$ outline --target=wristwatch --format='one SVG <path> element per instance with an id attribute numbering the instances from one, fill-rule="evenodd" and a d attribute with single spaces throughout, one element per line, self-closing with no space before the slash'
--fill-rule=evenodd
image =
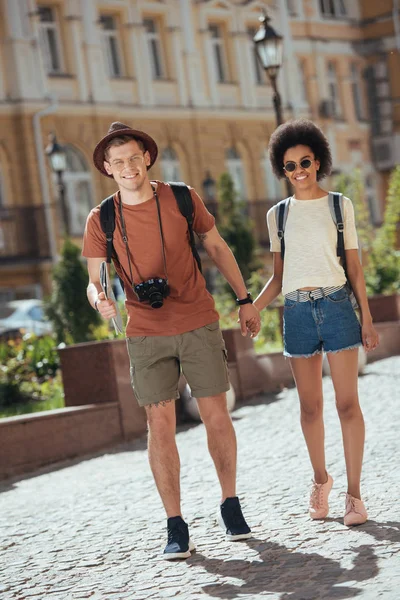
<path id="1" fill-rule="evenodd" d="M 98 306 L 97 306 L 100 300 L 97 298 L 95 301 L 94 306 L 96 311 L 99 312 Z"/>
<path id="2" fill-rule="evenodd" d="M 241 306 L 247 304 L 252 304 L 253 302 L 253 300 L 250 293 L 247 293 L 247 295 L 245 298 L 241 299 L 236 299 L 236 301 L 237 305 Z"/>

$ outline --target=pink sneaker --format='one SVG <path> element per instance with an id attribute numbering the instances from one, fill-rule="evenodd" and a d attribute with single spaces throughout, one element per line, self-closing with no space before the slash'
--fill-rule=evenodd
<path id="1" fill-rule="evenodd" d="M 345 510 L 344 521 L 345 526 L 351 526 L 363 524 L 367 521 L 368 517 L 364 504 L 361 500 L 354 497 L 347 493 L 346 494 Z"/>
<path id="2" fill-rule="evenodd" d="M 325 484 L 319 484 L 313 481 L 313 484 L 310 497 L 309 512 L 311 519 L 323 519 L 327 517 L 329 510 L 328 497 L 333 485 L 333 481 L 332 477 L 328 473 L 328 478 Z"/>

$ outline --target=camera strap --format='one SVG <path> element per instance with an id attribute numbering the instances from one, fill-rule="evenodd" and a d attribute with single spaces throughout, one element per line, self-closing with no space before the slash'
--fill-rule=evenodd
<path id="1" fill-rule="evenodd" d="M 132 287 L 134 288 L 135 284 L 134 282 L 131 263 L 130 256 L 127 233 L 123 213 L 122 201 L 119 196 L 119 202 L 118 204 L 121 224 L 122 232 L 122 238 L 125 245 Z M 153 190 L 154 196 L 156 203 L 159 228 L 161 244 L 163 260 L 165 278 L 168 285 L 168 279 L 166 261 L 164 238 L 162 224 L 161 214 L 158 196 L 155 190 Z"/>

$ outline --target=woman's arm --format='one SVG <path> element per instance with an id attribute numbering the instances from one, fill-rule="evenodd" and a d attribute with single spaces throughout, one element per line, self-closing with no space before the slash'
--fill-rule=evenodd
<path id="1" fill-rule="evenodd" d="M 372 350 L 379 344 L 379 337 L 372 323 L 372 317 L 369 309 L 364 276 L 357 249 L 346 250 L 346 261 L 347 275 L 357 301 L 361 313 L 362 335 L 364 347 L 368 351 Z"/>
<path id="2" fill-rule="evenodd" d="M 264 287 L 254 302 L 255 307 L 260 311 L 266 307 L 281 293 L 283 272 L 283 261 L 279 252 L 273 252 L 273 274 Z"/>

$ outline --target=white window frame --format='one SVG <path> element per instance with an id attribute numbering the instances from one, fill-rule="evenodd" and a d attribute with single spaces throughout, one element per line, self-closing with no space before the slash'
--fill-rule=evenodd
<path id="1" fill-rule="evenodd" d="M 299 16 L 299 11 L 298 0 L 286 0 L 286 9 L 289 17 L 291 18 L 295 18 Z"/>
<path id="2" fill-rule="evenodd" d="M 241 201 L 247 200 L 246 177 L 244 166 L 242 159 L 240 155 L 235 148 L 230 148 L 226 153 L 226 163 L 228 171 L 233 181 L 235 192 L 236 190 L 237 200 Z"/>
<path id="3" fill-rule="evenodd" d="M 341 118 L 343 113 L 341 99 L 339 83 L 336 66 L 334 62 L 328 60 L 327 67 L 327 84 L 328 96 L 332 104 L 332 113 L 333 117 L 337 118 Z"/>
<path id="4" fill-rule="evenodd" d="M 212 55 L 215 67 L 215 71 L 217 78 L 217 83 L 227 83 L 229 80 L 229 72 L 225 46 L 225 42 L 222 28 L 220 24 L 216 23 L 209 23 L 208 27 L 210 34 L 210 42 Z M 212 35 L 214 31 L 216 35 Z"/>
<path id="5" fill-rule="evenodd" d="M 353 101 L 355 115 L 358 121 L 362 121 L 366 119 L 366 114 L 362 91 L 362 86 L 359 68 L 356 63 L 351 63 L 350 68 L 350 78 Z"/>
<path id="6" fill-rule="evenodd" d="M 178 156 L 173 148 L 167 146 L 162 152 L 161 157 L 161 161 L 162 177 L 163 181 L 181 181 L 181 168 Z"/>
<path id="7" fill-rule="evenodd" d="M 38 8 L 40 18 L 40 9 L 47 9 L 51 12 L 52 21 L 43 21 L 39 19 L 39 24 L 40 44 L 42 49 L 46 70 L 48 74 L 63 74 L 65 71 L 64 59 L 63 57 L 61 36 L 57 11 L 57 7 L 50 5 L 39 5 Z M 54 37 L 54 48 L 52 49 L 49 39 L 51 33 Z M 58 63 L 58 68 L 53 67 L 53 63 Z"/>
<path id="8" fill-rule="evenodd" d="M 124 76 L 125 71 L 124 58 L 119 38 L 118 25 L 118 16 L 109 14 L 100 14 L 100 22 L 102 25 L 102 29 L 101 33 L 102 37 L 103 50 L 105 54 L 107 63 L 109 76 L 112 78 L 119 78 Z M 113 29 L 106 29 L 103 21 L 105 18 L 112 20 Z M 113 55 L 112 45 L 114 45 L 116 64 Z M 115 67 L 117 63 L 117 69 Z"/>
<path id="9" fill-rule="evenodd" d="M 300 87 L 300 100 L 303 104 L 308 105 L 309 101 L 308 95 L 307 80 L 305 69 L 306 64 L 304 59 L 299 58 L 297 59 L 298 67 L 298 75 Z"/>
<path id="10" fill-rule="evenodd" d="M 153 80 L 161 80 L 166 78 L 166 71 L 163 53 L 163 47 L 158 20 L 151 17 L 146 17 L 143 21 L 145 28 L 145 33 L 147 41 L 151 65 Z M 152 24 L 153 26 L 153 31 L 148 31 L 147 23 Z"/>
<path id="11" fill-rule="evenodd" d="M 338 19 L 343 19 L 348 18 L 348 11 L 344 0 L 319 0 L 319 6 L 321 15 L 323 18 Z"/>

